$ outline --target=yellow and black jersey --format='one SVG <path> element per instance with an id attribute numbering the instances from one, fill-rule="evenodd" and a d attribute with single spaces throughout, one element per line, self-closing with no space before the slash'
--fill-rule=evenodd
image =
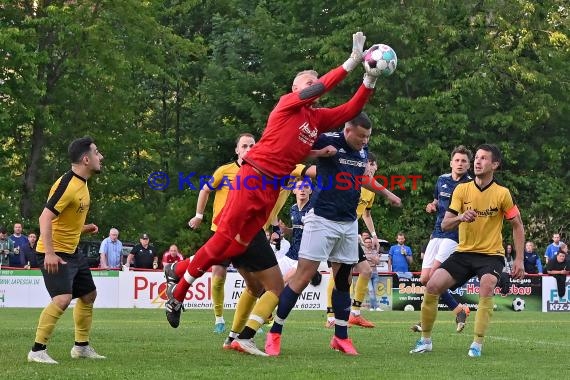
<path id="1" fill-rule="evenodd" d="M 235 161 L 230 163 L 223 165 L 216 169 L 212 176 L 213 180 L 209 184 L 211 189 L 215 189 L 215 196 L 213 204 L 213 212 L 211 228 L 212 231 L 216 231 L 217 226 L 214 222 L 217 216 L 224 206 L 225 204 L 231 187 L 235 185 L 235 178 L 239 170 L 240 166 L 237 161 Z"/>
<path id="2" fill-rule="evenodd" d="M 509 190 L 505 187 L 499 184 L 494 180 L 484 188 L 479 188 L 474 180 L 457 185 L 452 195 L 448 211 L 456 215 L 463 213 L 468 210 L 473 210 L 477 211 L 477 217 L 473 223 L 459 223 L 459 244 L 456 251 L 463 252 L 471 252 L 492 255 L 504 255 L 502 233 L 503 219 L 511 219 L 519 215 L 519 211 L 513 200 Z"/>
<path id="3" fill-rule="evenodd" d="M 357 215 L 357 218 L 361 218 L 365 211 L 366 209 L 370 210 L 371 209 L 375 199 L 375 193 L 367 189 L 363 188 L 361 188 L 361 192 L 359 200 L 356 211 Z"/>
<path id="4" fill-rule="evenodd" d="M 264 227 L 264 230 L 268 230 L 272 222 L 277 216 L 281 210 L 285 203 L 292 190 L 286 190 L 293 187 L 290 183 L 289 185 L 285 184 L 287 185 L 281 187 L 279 195 L 277 200 Z M 306 170 L 306 166 L 302 164 L 297 164 L 294 170 L 289 175 L 294 178 L 299 177 L 304 177 Z"/>
<path id="5" fill-rule="evenodd" d="M 90 205 L 90 196 L 86 180 L 72 171 L 69 171 L 57 180 L 51 188 L 45 207 L 54 213 L 57 217 L 52 220 L 52 238 L 54 251 L 58 252 L 71 254 L 75 253 Z M 42 235 L 40 235 L 36 250 L 41 253 L 45 253 L 45 247 L 43 242 Z"/>

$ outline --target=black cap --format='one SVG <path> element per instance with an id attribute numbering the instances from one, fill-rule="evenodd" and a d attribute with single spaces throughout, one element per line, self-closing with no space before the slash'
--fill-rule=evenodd
<path id="1" fill-rule="evenodd" d="M 140 235 L 140 239 L 149 239 L 149 235 L 146 233 L 144 233 Z"/>

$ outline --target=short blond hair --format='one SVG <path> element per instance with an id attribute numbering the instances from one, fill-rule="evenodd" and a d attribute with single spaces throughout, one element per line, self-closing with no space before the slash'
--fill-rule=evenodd
<path id="1" fill-rule="evenodd" d="M 305 70 L 297 73 L 294 79 L 292 84 L 292 88 L 294 89 L 296 85 L 298 79 L 304 76 L 308 75 L 315 76 L 317 79 L 318 77 L 318 73 L 314 70 Z"/>

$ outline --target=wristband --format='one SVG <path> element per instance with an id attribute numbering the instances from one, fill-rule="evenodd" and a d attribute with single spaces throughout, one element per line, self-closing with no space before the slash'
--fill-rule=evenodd
<path id="1" fill-rule="evenodd" d="M 205 216 L 201 213 L 196 213 L 195 216 L 195 218 L 202 219 L 203 219 L 203 216 Z"/>
<path id="2" fill-rule="evenodd" d="M 371 237 L 377 237 L 377 236 L 376 232 L 372 232 L 371 235 Z"/>

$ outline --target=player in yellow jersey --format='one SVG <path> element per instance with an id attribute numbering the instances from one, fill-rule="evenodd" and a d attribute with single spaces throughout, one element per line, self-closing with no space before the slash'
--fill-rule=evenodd
<path id="1" fill-rule="evenodd" d="M 249 133 L 242 133 L 237 137 L 235 151 L 237 157 L 236 161 L 221 166 L 215 170 L 209 182 L 203 185 L 199 193 L 196 208 L 196 214 L 188 223 L 191 228 L 197 229 L 201 224 L 210 193 L 215 190 L 211 231 L 216 232 L 217 226 L 214 221 L 222 209 L 226 202 L 230 189 L 231 184 L 235 184 L 235 178 L 238 171 L 242 164 L 244 155 L 255 145 L 255 139 L 253 135 Z M 212 278 L 211 287 L 213 306 L 215 319 L 214 330 L 215 333 L 223 333 L 225 330 L 225 321 L 223 315 L 224 290 L 225 282 L 229 260 L 219 265 L 212 265 Z"/>
<path id="2" fill-rule="evenodd" d="M 369 286 L 370 280 L 372 276 L 371 266 L 367 259 L 360 243 L 359 246 L 359 262 L 354 266 L 353 271 L 359 274 L 354 289 L 354 293 L 349 320 L 349 326 L 355 325 L 367 328 L 372 328 L 376 325 L 364 318 L 361 313 L 361 306 Z M 370 234 L 372 241 L 373 249 L 378 251 L 379 247 L 379 243 L 373 220 L 371 214 L 371 209 L 375 199 L 375 193 L 362 187 L 356 212 L 358 218 L 362 218 Z M 324 326 L 328 328 L 333 328 L 335 323 L 334 311 L 332 307 L 332 293 L 334 286 L 334 277 L 330 275 L 327 291 L 327 321 Z M 369 152 L 367 165 L 365 175 L 373 177 L 377 169 L 377 160 L 373 154 Z M 388 198 L 395 206 L 401 206 L 401 201 L 396 197 L 392 199 Z"/>
<path id="3" fill-rule="evenodd" d="M 43 310 L 40 316 L 33 347 L 28 354 L 28 361 L 49 364 L 58 364 L 47 354 L 47 345 L 58 321 L 73 299 L 77 297 L 77 302 L 73 310 L 75 333 L 75 343 L 71 350 L 71 358 L 105 359 L 105 357 L 96 353 L 89 343 L 96 289 L 86 257 L 75 253 L 81 233 L 95 233 L 99 230 L 95 224 L 84 224 L 90 205 L 90 197 L 87 185 L 87 181 L 91 176 L 100 172 L 103 157 L 92 139 L 88 137 L 73 140 L 68 149 L 72 164 L 70 170 L 57 180 L 51 188 L 47 202 L 39 219 L 40 235 L 37 247 L 38 260 L 47 290 L 52 300 Z"/>
<path id="4" fill-rule="evenodd" d="M 452 195 L 450 204 L 441 224 L 442 231 L 459 230 L 459 243 L 456 250 L 433 274 L 427 283 L 421 310 L 422 337 L 417 342 L 415 347 L 409 353 L 421 353 L 433 350 L 431 336 L 437 312 L 439 295 L 449 288 L 456 289 L 474 276 L 478 276 L 480 282 L 478 307 L 475 318 L 474 329 L 474 340 L 468 351 L 468 357 L 480 357 L 485 334 L 493 312 L 493 294 L 504 266 L 504 253 L 502 233 L 503 220 L 506 219 L 512 225 L 516 254 L 511 275 L 518 280 L 524 277 L 523 251 L 524 239 L 524 228 L 518 208 L 515 204 L 508 189 L 495 181 L 494 174 L 501 164 L 501 153 L 495 145 L 483 144 L 477 150 L 474 161 L 474 180 L 457 185 Z"/>

